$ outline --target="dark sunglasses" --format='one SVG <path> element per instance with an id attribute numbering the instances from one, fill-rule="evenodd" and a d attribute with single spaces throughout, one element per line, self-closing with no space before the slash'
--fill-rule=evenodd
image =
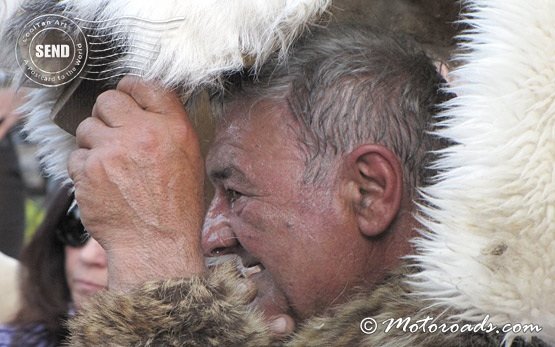
<path id="1" fill-rule="evenodd" d="M 79 217 L 79 211 L 76 204 L 74 207 L 70 209 L 64 217 L 60 221 L 56 229 L 56 235 L 59 241 L 68 246 L 75 247 L 81 247 L 86 244 L 90 237 L 88 233 L 85 229 Z"/>

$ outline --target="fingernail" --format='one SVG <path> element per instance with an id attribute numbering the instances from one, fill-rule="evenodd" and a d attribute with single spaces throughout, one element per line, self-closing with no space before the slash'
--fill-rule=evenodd
<path id="1" fill-rule="evenodd" d="M 287 322 L 285 318 L 281 317 L 280 317 L 271 322 L 270 326 L 270 330 L 277 333 L 284 333 L 286 329 L 287 325 Z"/>

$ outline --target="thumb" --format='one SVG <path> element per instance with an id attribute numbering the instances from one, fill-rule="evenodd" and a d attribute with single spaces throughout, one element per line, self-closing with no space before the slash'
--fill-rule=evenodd
<path id="1" fill-rule="evenodd" d="M 275 316 L 270 320 L 269 327 L 271 333 L 277 337 L 284 337 L 294 332 L 295 328 L 295 322 L 291 316 L 284 314 L 280 314 L 282 315 Z"/>

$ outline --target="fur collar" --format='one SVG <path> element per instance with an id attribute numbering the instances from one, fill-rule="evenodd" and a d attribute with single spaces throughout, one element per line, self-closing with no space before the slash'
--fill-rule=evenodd
<path id="1" fill-rule="evenodd" d="M 442 152 L 442 157 L 435 165 L 443 172 L 434 186 L 421 190 L 429 206 L 421 206 L 420 222 L 424 225 L 423 237 L 416 241 L 418 255 L 414 258 L 425 269 L 412 278 L 416 291 L 436 305 L 454 308 L 463 320 L 480 321 L 487 312 L 495 323 L 534 323 L 544 327 L 539 336 L 547 342 L 555 343 L 555 122 L 555 20 L 555 1 L 488 0 L 473 0 L 468 3 L 472 11 L 465 21 L 472 29 L 461 36 L 463 51 L 468 52 L 458 57 L 465 64 L 452 73 L 454 85 L 449 89 L 458 96 L 446 106 L 444 128 L 438 134 L 458 144 Z"/>

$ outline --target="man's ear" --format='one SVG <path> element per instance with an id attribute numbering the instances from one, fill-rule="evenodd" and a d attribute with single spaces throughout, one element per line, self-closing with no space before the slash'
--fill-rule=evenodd
<path id="1" fill-rule="evenodd" d="M 347 156 L 347 177 L 349 181 L 348 198 L 351 202 L 355 212 L 359 229 L 364 234 L 368 236 L 377 236 L 387 230 L 399 212 L 403 195 L 403 171 L 398 157 L 391 151 L 384 146 L 372 144 L 367 144 L 356 148 Z"/>

